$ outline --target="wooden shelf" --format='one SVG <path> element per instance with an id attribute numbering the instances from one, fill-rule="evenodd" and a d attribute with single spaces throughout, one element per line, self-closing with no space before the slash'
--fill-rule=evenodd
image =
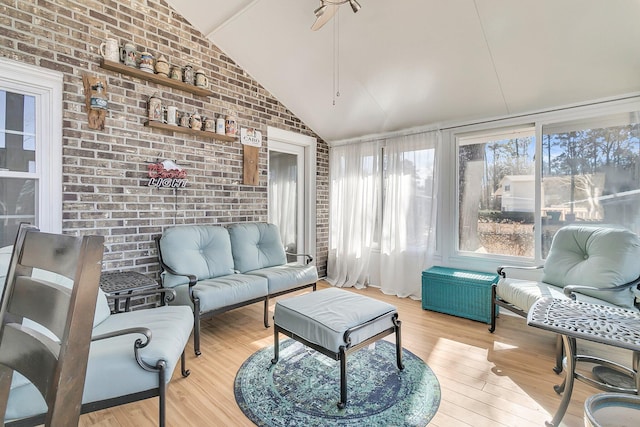
<path id="1" fill-rule="evenodd" d="M 100 67 L 108 70 L 117 72 L 160 84 L 173 88 L 181 90 L 202 96 L 209 96 L 213 95 L 213 92 L 207 89 L 186 83 L 157 74 L 146 72 L 139 69 L 116 62 L 101 59 Z"/>
<path id="2" fill-rule="evenodd" d="M 185 133 L 202 137 L 206 137 L 216 139 L 221 141 L 230 142 L 236 141 L 237 137 L 219 134 L 212 132 L 199 130 L 173 125 L 169 125 L 161 122 L 155 121 L 148 121 L 144 123 L 144 126 L 175 132 Z"/>

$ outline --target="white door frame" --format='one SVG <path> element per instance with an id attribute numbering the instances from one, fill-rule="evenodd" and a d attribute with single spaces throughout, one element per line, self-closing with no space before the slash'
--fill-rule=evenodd
<path id="1" fill-rule="evenodd" d="M 304 175 L 303 192 L 304 196 L 302 200 L 303 206 L 303 235 L 304 247 L 299 249 L 297 252 L 311 255 L 315 263 L 316 255 L 316 153 L 317 139 L 315 138 L 289 131 L 284 130 L 269 126 L 267 130 L 267 139 L 268 149 L 276 151 L 287 152 L 287 146 L 292 152 L 291 146 L 302 147 L 304 150 Z"/>

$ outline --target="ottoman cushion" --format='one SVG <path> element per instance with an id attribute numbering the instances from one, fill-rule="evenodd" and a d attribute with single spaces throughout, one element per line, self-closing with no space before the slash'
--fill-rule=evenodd
<path id="1" fill-rule="evenodd" d="M 274 323 L 280 327 L 310 342 L 338 354 L 340 346 L 347 345 L 344 341 L 344 333 L 349 329 L 380 317 L 381 318 L 351 334 L 351 347 L 393 326 L 392 315 L 398 311 L 393 305 L 347 291 L 335 288 L 330 288 L 278 301 L 275 306 Z"/>

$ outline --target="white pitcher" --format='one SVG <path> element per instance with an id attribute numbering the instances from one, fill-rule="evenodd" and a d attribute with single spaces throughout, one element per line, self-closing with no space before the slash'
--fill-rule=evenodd
<path id="1" fill-rule="evenodd" d="M 118 41 L 114 38 L 108 38 L 100 44 L 99 51 L 105 60 L 116 62 L 118 62 L 120 58 L 119 53 L 119 46 Z"/>

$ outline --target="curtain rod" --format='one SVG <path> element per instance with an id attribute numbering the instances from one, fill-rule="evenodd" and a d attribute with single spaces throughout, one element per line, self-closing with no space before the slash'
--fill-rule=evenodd
<path id="1" fill-rule="evenodd" d="M 495 123 L 507 120 L 522 118 L 563 111 L 570 110 L 575 108 L 595 106 L 618 101 L 640 99 L 640 93 L 632 93 L 627 95 L 591 101 L 591 102 L 575 104 L 531 112 L 514 115 L 498 117 L 484 120 L 464 122 L 460 123 L 450 123 L 444 126 L 428 125 L 392 132 L 366 135 L 362 137 L 358 137 L 340 140 L 327 143 L 330 147 L 362 142 L 368 142 L 387 139 L 400 136 L 405 136 L 436 131 L 444 131 L 485 124 Z"/>

